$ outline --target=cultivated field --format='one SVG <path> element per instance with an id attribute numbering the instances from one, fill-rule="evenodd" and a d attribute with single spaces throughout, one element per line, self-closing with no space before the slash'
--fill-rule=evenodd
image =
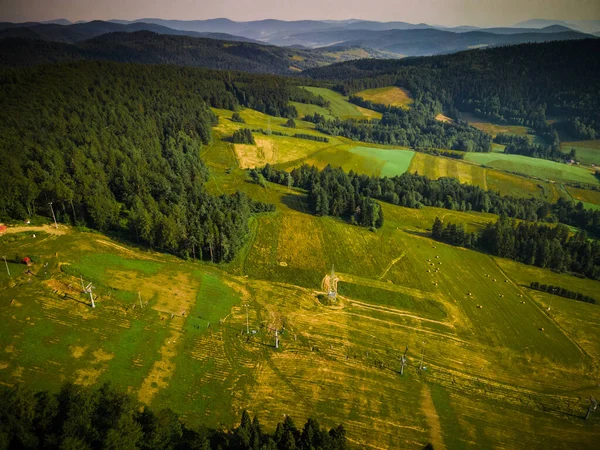
<path id="1" fill-rule="evenodd" d="M 375 111 L 360 107 L 348 102 L 348 98 L 332 90 L 326 88 L 306 87 L 306 89 L 317 95 L 320 95 L 327 100 L 330 101 L 330 105 L 328 109 L 332 116 L 339 117 L 343 119 L 354 118 L 381 118 L 381 114 Z"/>
<path id="2" fill-rule="evenodd" d="M 467 121 L 470 125 L 484 132 L 489 134 L 493 137 L 500 133 L 504 133 L 524 136 L 528 136 L 531 141 L 542 144 L 544 142 L 535 134 L 534 130 L 524 126 L 500 124 L 496 124 L 466 112 L 461 112 L 460 115 L 461 120 Z"/>
<path id="3" fill-rule="evenodd" d="M 362 98 L 375 104 L 381 104 L 389 106 L 402 107 L 408 108 L 413 104 L 413 100 L 410 94 L 407 90 L 393 86 L 388 87 L 369 89 L 358 92 L 354 95 Z"/>
<path id="4" fill-rule="evenodd" d="M 599 183 L 593 173 L 583 167 L 547 160 L 519 155 L 493 153 L 467 153 L 465 160 L 511 172 L 523 174 L 529 176 L 552 181 L 569 181 L 593 184 Z"/>
<path id="5" fill-rule="evenodd" d="M 343 421 L 352 444 L 369 448 L 420 448 L 429 440 L 438 448 L 591 448 L 600 435 L 599 416 L 584 424 L 585 398 L 596 391 L 600 345 L 593 337 L 600 324 L 600 307 L 562 299 L 554 300 L 550 314 L 544 308 L 549 299 L 524 287 L 531 279 L 548 280 L 594 296 L 597 283 L 533 268 L 431 241 L 426 234 L 435 216 L 465 224 L 469 230 L 479 229 L 494 216 L 429 208 L 414 210 L 383 204 L 386 222 L 377 234 L 336 220 L 308 215 L 302 194 L 271 183 L 266 189 L 247 182 L 239 168 L 227 175 L 219 168 L 227 165 L 222 152 L 204 154 L 215 174 L 211 188 L 227 193 L 241 188 L 254 198 L 276 203 L 277 211 L 253 221 L 250 242 L 243 254 L 223 269 L 140 250 L 101 236 L 62 228 L 62 235 L 36 230 L 0 237 L 0 251 L 14 261 L 27 254 L 36 261 L 31 276 L 24 273 L 26 267 L 11 261 L 12 278 L 1 273 L 0 310 L 6 322 L 0 330 L 0 383 L 28 382 L 53 390 L 66 380 L 88 385 L 110 380 L 157 408 L 168 406 L 183 414 L 187 422 L 230 427 L 245 407 L 269 427 L 287 413 L 299 421 L 311 415 L 329 427 Z M 331 307 L 318 301 L 321 281 L 334 263 L 341 299 Z M 91 309 L 80 287 L 79 275 L 96 286 L 97 308 Z M 407 344 L 409 363 L 404 377 L 399 376 L 399 357 Z M 272 328 L 282 329 L 280 350 L 273 349 Z M 248 304 L 251 335 L 244 334 L 246 318 L 244 304 Z M 426 371 L 416 371 L 422 353 Z"/>

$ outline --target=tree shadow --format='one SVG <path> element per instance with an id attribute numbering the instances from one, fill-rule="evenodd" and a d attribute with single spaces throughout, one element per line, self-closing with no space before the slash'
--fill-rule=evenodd
<path id="1" fill-rule="evenodd" d="M 306 196 L 296 195 L 290 194 L 286 194 L 281 197 L 281 202 L 289 208 L 296 211 L 310 215 L 312 215 L 309 209 L 307 199 L 306 201 Z"/>
<path id="2" fill-rule="evenodd" d="M 413 236 L 426 237 L 431 238 L 431 232 L 429 231 L 420 231 L 408 229 L 403 229 L 400 231 L 402 231 L 408 234 L 415 235 Z"/>

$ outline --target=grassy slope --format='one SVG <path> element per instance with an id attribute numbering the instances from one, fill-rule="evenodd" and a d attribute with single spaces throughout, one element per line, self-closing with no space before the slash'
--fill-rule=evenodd
<path id="1" fill-rule="evenodd" d="M 245 190 L 253 197 L 277 203 L 278 210 L 253 222 L 251 244 L 225 271 L 125 246 L 98 235 L 74 232 L 59 236 L 40 234 L 33 240 L 28 233 L 18 240 L 2 238 L 0 252 L 35 255 L 37 275 L 30 284 L 17 263 L 10 266 L 21 285 L 9 288 L 6 274 L 0 275 L 0 310 L 8 322 L 0 331 L 3 352 L 0 382 L 11 383 L 20 380 L 51 389 L 70 379 L 82 383 L 116 382 L 156 407 L 171 406 L 192 423 L 230 426 L 242 408 L 258 413 L 265 424 L 272 424 L 287 412 L 299 421 L 312 414 L 328 426 L 344 421 L 353 442 L 366 446 L 419 448 L 431 439 L 448 447 L 563 448 L 589 446 L 599 435 L 597 427 L 584 427 L 580 419 L 567 414 L 582 414 L 589 386 L 598 382 L 596 373 L 600 344 L 588 336 L 600 323 L 599 307 L 563 300 L 555 316 L 549 316 L 538 305 L 546 301 L 521 286 L 529 281 L 532 270 L 551 280 L 555 274 L 434 242 L 422 235 L 436 216 L 465 223 L 470 230 L 481 228 L 493 216 L 433 209 L 412 210 L 384 204 L 386 224 L 377 234 L 328 218 L 318 218 L 302 212 L 306 206 L 297 191 L 270 184 L 267 190 L 246 182 L 243 172 L 235 168 L 229 176 L 220 168 L 234 165 L 224 148 L 204 155 L 215 174 L 210 188 L 219 191 Z M 337 307 L 324 307 L 314 297 L 331 264 L 335 264 L 344 298 Z M 97 285 L 98 308 L 91 310 L 77 289 L 79 272 Z M 561 275 L 560 284 L 586 293 L 593 291 L 597 283 Z M 279 352 L 270 347 L 271 336 L 262 326 L 286 326 Z M 250 325 L 259 332 L 248 342 L 239 333 L 245 327 L 244 303 L 249 303 Z M 409 345 L 409 365 L 405 378 L 399 378 L 397 357 Z M 419 353 L 424 346 L 426 371 L 420 378 L 415 371 Z M 61 299 L 52 290 L 70 285 L 75 287 L 69 298 Z M 134 309 L 138 290 L 147 307 Z M 431 435 L 438 425 L 442 435 Z"/>
<path id="2" fill-rule="evenodd" d="M 545 144 L 542 139 L 538 137 L 532 129 L 524 126 L 514 125 L 497 124 L 493 123 L 469 113 L 460 113 L 460 118 L 468 123 L 472 126 L 484 132 L 489 134 L 493 137 L 500 133 L 504 133 L 524 136 L 528 136 L 531 142 Z"/>
<path id="3" fill-rule="evenodd" d="M 554 181 L 579 182 L 591 184 L 598 184 L 598 181 L 590 171 L 580 167 L 552 161 L 536 158 L 532 158 L 520 155 L 514 155 L 495 153 L 470 153 L 466 155 L 466 160 L 508 171 L 513 172 L 521 173 L 525 175 Z"/>
<path id="4" fill-rule="evenodd" d="M 248 182 L 233 145 L 220 140 L 241 126 L 230 121 L 231 112 L 218 110 L 220 121 L 213 144 L 201 151 L 213 174 L 207 187 L 216 194 L 243 190 L 253 198 L 276 203 L 277 211 L 252 220 L 250 242 L 236 260 L 221 269 L 133 248 L 98 235 L 72 231 L 61 235 L 43 233 L 0 236 L 0 253 L 9 255 L 31 255 L 36 262 L 31 283 L 19 264 L 10 263 L 12 278 L 0 273 L 0 314 L 7 319 L 0 333 L 0 383 L 25 382 L 53 390 L 69 379 L 86 385 L 111 380 L 157 408 L 168 406 L 183 414 L 188 422 L 230 427 L 245 407 L 270 426 L 288 412 L 299 422 L 311 414 L 328 427 L 343 421 L 354 444 L 371 448 L 420 448 L 430 440 L 438 448 L 591 448 L 600 436 L 597 416 L 584 425 L 585 399 L 599 382 L 600 343 L 594 337 L 600 324 L 600 307 L 529 291 L 525 286 L 536 279 L 595 296 L 599 283 L 562 275 L 431 241 L 426 234 L 436 216 L 465 224 L 468 230 L 478 230 L 494 216 L 428 208 L 414 210 L 383 204 L 386 225 L 377 233 L 306 213 L 306 204 L 299 191 L 271 184 L 266 190 Z M 523 192 L 536 189 L 518 183 L 528 180 L 463 162 L 371 146 L 362 149 L 347 140 L 334 138 L 327 144 L 284 137 L 256 135 L 278 145 L 266 144 L 252 156 L 261 164 L 268 159 L 285 166 L 313 160 L 355 164 L 369 173 L 412 170 L 416 163 L 436 176 L 452 175 L 469 182 Z M 335 264 L 342 299 L 337 306 L 325 307 L 315 298 L 331 264 Z M 247 126 L 294 132 L 281 126 L 285 121 L 244 109 Z M 96 285 L 98 307 L 92 311 L 77 287 L 79 273 Z M 403 378 L 398 377 L 398 356 L 409 345 L 409 365 Z M 284 327 L 281 350 L 274 351 L 269 327 Z M 248 340 L 239 332 L 245 328 L 245 303 L 249 304 L 250 327 L 258 332 Z M 419 376 L 415 370 L 421 349 L 425 349 L 425 372 Z M 311 124 L 299 121 L 298 129 L 317 135 Z M 137 306 L 139 290 L 145 308 Z"/>
<path id="5" fill-rule="evenodd" d="M 382 104 L 390 106 L 403 107 L 409 107 L 413 104 L 413 100 L 410 94 L 407 90 L 393 86 L 388 87 L 369 89 L 356 93 L 355 95 L 375 104 Z"/>
<path id="6" fill-rule="evenodd" d="M 575 149 L 577 160 L 585 164 L 590 164 L 600 165 L 600 140 L 588 140 L 584 141 L 562 142 L 561 149 L 565 152 L 570 152 L 571 149 Z"/>
<path id="7" fill-rule="evenodd" d="M 359 107 L 348 102 L 348 98 L 332 90 L 325 88 L 307 87 L 305 88 L 317 95 L 320 95 L 330 102 L 329 110 L 332 116 L 339 117 L 343 119 L 354 118 L 381 118 L 382 115 L 378 112 Z"/>

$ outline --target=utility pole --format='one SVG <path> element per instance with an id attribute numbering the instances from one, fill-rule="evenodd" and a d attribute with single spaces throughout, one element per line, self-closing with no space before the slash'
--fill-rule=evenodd
<path id="1" fill-rule="evenodd" d="M 138 297 L 140 305 L 140 309 L 142 309 L 143 308 L 141 296 L 139 290 L 138 292 Z"/>
<path id="2" fill-rule="evenodd" d="M 249 324 L 248 307 L 250 305 L 246 304 L 245 303 L 246 313 L 246 320 L 247 330 L 247 334 L 249 334 Z"/>
<path id="3" fill-rule="evenodd" d="M 49 203 L 53 217 L 55 225 L 55 228 L 58 229 L 58 227 L 55 215 L 52 204 L 52 202 L 49 202 Z"/>
<path id="4" fill-rule="evenodd" d="M 91 282 L 90 282 L 88 286 L 86 288 L 86 292 L 90 294 L 90 297 L 92 308 L 95 308 L 94 298 L 93 297 L 93 286 Z"/>
<path id="5" fill-rule="evenodd" d="M 588 420 L 592 412 L 596 410 L 598 406 L 598 403 L 593 396 L 590 396 L 589 401 L 590 399 L 590 403 L 591 403 L 589 407 L 586 415 L 585 420 Z"/>
<path id="6" fill-rule="evenodd" d="M 400 375 L 402 375 L 403 377 L 404 371 L 404 367 L 406 366 L 407 362 L 406 355 L 408 351 L 408 345 L 407 345 L 404 353 L 401 357 L 401 370 Z"/>
<path id="7" fill-rule="evenodd" d="M 10 276 L 10 272 L 9 267 L 7 263 L 7 261 L 5 256 L 3 256 L 3 257 L 6 267 L 8 275 L 9 276 Z"/>
<path id="8" fill-rule="evenodd" d="M 279 342 L 278 331 L 279 330 L 275 329 L 275 348 L 278 349 Z"/>

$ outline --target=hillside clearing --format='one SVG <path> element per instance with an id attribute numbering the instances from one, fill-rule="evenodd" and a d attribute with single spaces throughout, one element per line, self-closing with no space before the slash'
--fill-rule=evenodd
<path id="1" fill-rule="evenodd" d="M 394 86 L 378 88 L 364 90 L 356 93 L 355 96 L 360 97 L 375 104 L 382 104 L 388 106 L 402 107 L 409 108 L 413 103 L 413 99 L 409 92 L 402 88 Z"/>

